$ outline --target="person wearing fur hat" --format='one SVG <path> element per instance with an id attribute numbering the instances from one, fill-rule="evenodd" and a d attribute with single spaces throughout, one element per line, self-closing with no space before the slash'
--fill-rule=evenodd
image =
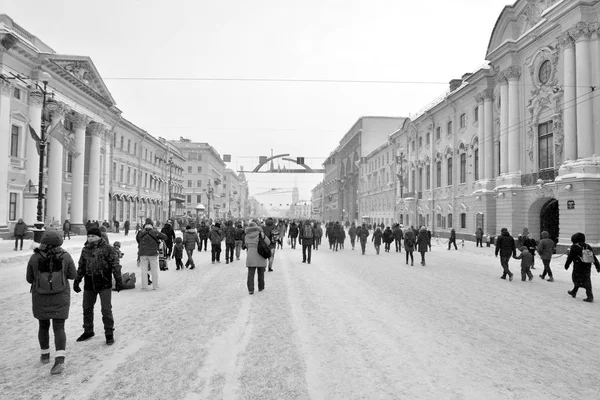
<path id="1" fill-rule="evenodd" d="M 498 254 L 500 254 L 500 259 L 503 270 L 503 274 L 500 279 L 506 279 L 507 274 L 509 276 L 509 280 L 512 281 L 513 279 L 513 275 L 509 268 L 509 261 L 511 256 L 516 258 L 516 248 L 514 239 L 509 233 L 507 228 L 502 228 L 501 233 L 496 240 L 495 256 L 498 257 Z"/>
<path id="2" fill-rule="evenodd" d="M 572 280 L 574 285 L 573 289 L 568 291 L 568 294 L 575 298 L 578 290 L 581 287 L 585 288 L 587 297 L 583 301 L 592 303 L 594 300 L 590 276 L 591 274 L 591 267 L 592 263 L 600 274 L 600 264 L 590 245 L 585 243 L 585 234 L 579 232 L 572 235 L 571 240 L 573 244 L 570 248 L 564 267 L 566 271 L 573 262 Z"/>
<path id="3" fill-rule="evenodd" d="M 258 290 L 261 291 L 265 289 L 265 282 L 264 277 L 267 260 L 260 255 L 257 250 L 259 235 L 261 235 L 267 245 L 271 244 L 269 238 L 264 234 L 263 229 L 254 222 L 250 222 L 248 227 L 245 230 L 245 245 L 247 250 L 246 265 L 248 271 L 247 280 L 247 287 L 250 295 L 254 294 L 254 277 L 256 272 L 258 276 Z"/>
<path id="4" fill-rule="evenodd" d="M 161 240 L 166 240 L 167 236 L 155 229 L 151 219 L 147 218 L 144 224 L 143 229 L 138 232 L 136 236 L 136 241 L 138 244 L 138 254 L 140 262 L 142 282 L 142 291 L 148 290 L 148 275 L 146 272 L 150 266 L 150 272 L 152 276 L 152 283 L 154 291 L 158 289 L 158 274 L 159 262 L 158 257 Z"/>
<path id="5" fill-rule="evenodd" d="M 94 306 L 98 297 L 100 297 L 102 318 L 107 345 L 112 345 L 114 341 L 114 323 L 111 300 L 112 294 L 112 278 L 115 278 L 115 288 L 117 292 L 123 289 L 120 260 L 117 251 L 104 240 L 100 228 L 92 227 L 87 232 L 87 240 L 79 258 L 77 274 L 73 287 L 75 292 L 81 292 L 80 283 L 84 279 L 83 303 L 83 324 L 84 332 L 77 340 L 78 342 L 87 340 L 94 336 Z"/>
<path id="6" fill-rule="evenodd" d="M 31 284 L 32 306 L 33 316 L 39 321 L 38 334 L 38 339 L 41 351 L 41 361 L 44 365 L 50 362 L 50 341 L 49 330 L 52 322 L 55 348 L 56 352 L 55 363 L 51 370 L 51 374 L 59 374 L 63 372 L 64 366 L 66 343 L 65 322 L 69 315 L 70 305 L 70 293 L 71 289 L 68 280 L 76 279 L 77 273 L 74 262 L 70 254 L 61 247 L 63 239 L 58 231 L 45 231 L 41 238 L 40 246 L 34 250 L 34 254 L 30 258 L 27 265 L 26 280 Z"/>

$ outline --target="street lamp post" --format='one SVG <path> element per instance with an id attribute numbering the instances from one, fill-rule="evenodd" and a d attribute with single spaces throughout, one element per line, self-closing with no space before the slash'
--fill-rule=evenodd
<path id="1" fill-rule="evenodd" d="M 172 203 L 172 165 L 173 167 L 172 157 L 169 157 L 168 166 L 169 164 L 169 173 L 168 194 L 168 213 L 167 220 L 171 219 L 171 213 L 172 207 L 171 209 Z"/>
<path id="2" fill-rule="evenodd" d="M 403 197 L 404 177 L 403 164 L 405 163 L 406 159 L 405 160 L 404 150 L 402 147 L 400 150 L 400 154 L 397 158 L 397 162 L 400 166 L 400 174 L 398 178 L 399 178 L 400 186 L 400 197 L 403 203 Z M 402 222 L 404 223 L 403 219 L 402 217 Z"/>
<path id="3" fill-rule="evenodd" d="M 43 205 L 44 193 L 43 189 L 44 169 L 45 155 L 47 143 L 46 134 L 48 124 L 48 120 L 46 115 L 47 97 L 48 93 L 47 86 L 51 78 L 50 74 L 43 72 L 40 75 L 42 79 L 43 87 L 36 82 L 35 85 L 42 93 L 42 107 L 41 126 L 39 148 L 39 179 L 37 201 L 37 219 L 38 223 L 42 224 L 44 223 L 43 210 Z"/>

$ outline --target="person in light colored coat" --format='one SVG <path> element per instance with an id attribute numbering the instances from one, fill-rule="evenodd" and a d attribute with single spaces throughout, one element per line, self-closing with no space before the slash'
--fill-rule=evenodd
<path id="1" fill-rule="evenodd" d="M 270 240 L 265 235 L 262 228 L 254 222 L 250 222 L 249 226 L 245 230 L 245 245 L 247 250 L 246 265 L 248 270 L 247 285 L 248 290 L 251 295 L 254 293 L 254 277 L 256 272 L 258 276 L 258 290 L 260 291 L 264 290 L 265 286 L 264 275 L 268 259 L 263 258 L 257 251 L 258 240 L 261 235 L 267 245 L 271 244 Z"/>

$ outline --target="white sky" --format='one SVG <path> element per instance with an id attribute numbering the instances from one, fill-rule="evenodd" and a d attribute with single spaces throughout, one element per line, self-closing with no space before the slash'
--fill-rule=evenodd
<path id="1" fill-rule="evenodd" d="M 447 90 L 449 81 L 483 65 L 492 29 L 504 6 L 512 4 L 511 0 L 414 1 L 396 0 L 253 0 L 187 1 L 125 0 L 85 1 L 3 0 L 0 10 L 61 54 L 86 55 L 92 59 L 125 117 L 153 135 L 170 139 L 187 138 L 210 143 L 220 154 L 232 154 L 231 168 L 252 170 L 261 155 L 289 153 L 291 157 L 304 156 L 308 164 L 316 169 L 360 116 L 411 116 Z M 315 174 L 246 174 L 254 194 L 273 188 L 290 188 L 297 184 L 302 198 L 310 198 L 310 189 L 323 178 Z M 417 82 L 421 83 L 277 82 L 191 80 L 190 78 L 383 81 Z M 116 79 L 111 78 L 185 78 L 181 81 Z M 264 203 L 290 201 L 291 196 L 264 199 Z"/>

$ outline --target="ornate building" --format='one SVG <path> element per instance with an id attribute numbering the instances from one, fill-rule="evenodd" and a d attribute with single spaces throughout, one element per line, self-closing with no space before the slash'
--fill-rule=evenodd
<path id="1" fill-rule="evenodd" d="M 391 226 L 394 222 L 398 222 L 395 217 L 394 209 L 396 182 L 397 182 L 395 170 L 395 149 L 390 141 L 385 141 L 382 145 L 365 156 L 359 172 L 360 176 L 358 195 L 359 210 L 362 222 L 382 224 L 383 223 L 387 226 Z"/>
<path id="2" fill-rule="evenodd" d="M 538 238 L 540 230 L 548 230 L 553 238 L 562 244 L 569 244 L 571 235 L 578 231 L 585 232 L 590 243 L 600 243 L 600 177 L 600 98 L 595 83 L 600 82 L 600 1 L 582 0 L 563 1 L 541 0 L 517 0 L 514 5 L 505 7 L 494 28 L 487 51 L 489 66 L 451 81 L 449 92 L 421 114 L 406 123 L 389 137 L 404 162 L 396 164 L 396 174 L 405 176 L 408 190 L 396 193 L 397 219 L 404 218 L 408 224 L 427 225 L 443 235 L 453 228 L 464 237 L 471 237 L 478 226 L 486 232 L 497 234 L 503 226 L 516 235 L 526 227 Z"/>

